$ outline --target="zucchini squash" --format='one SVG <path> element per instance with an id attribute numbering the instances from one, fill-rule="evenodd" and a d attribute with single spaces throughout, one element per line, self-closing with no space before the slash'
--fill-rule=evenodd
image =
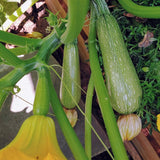
<path id="1" fill-rule="evenodd" d="M 139 80 L 136 71 L 129 55 L 122 36 L 120 29 L 116 20 L 111 14 L 106 14 L 108 15 L 100 15 L 97 19 L 96 25 L 97 27 L 97 33 L 103 60 L 104 68 L 106 79 L 106 83 L 110 98 L 110 101 L 113 108 L 118 112 L 124 114 L 131 113 L 137 110 L 139 107 L 141 99 L 142 93 Z"/>
<path id="2" fill-rule="evenodd" d="M 80 74 L 79 57 L 77 43 L 77 42 L 75 43 L 69 43 L 65 44 L 64 49 L 62 72 L 60 88 L 60 100 L 63 106 L 66 108 L 70 109 L 75 107 L 77 102 L 78 103 L 79 103 L 81 95 L 80 80 Z"/>

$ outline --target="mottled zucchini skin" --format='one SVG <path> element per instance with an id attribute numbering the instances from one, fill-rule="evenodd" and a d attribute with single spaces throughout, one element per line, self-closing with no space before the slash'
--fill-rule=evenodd
<path id="1" fill-rule="evenodd" d="M 77 44 L 73 43 L 67 43 L 69 44 L 65 44 L 64 49 L 63 64 L 61 81 L 60 88 L 60 99 L 63 106 L 69 109 L 73 108 L 76 106 L 75 102 L 78 103 L 79 103 L 81 97 L 80 80 L 80 72 L 79 57 Z M 72 97 L 70 95 L 71 93 Z M 66 90 L 68 89 L 68 91 Z M 67 86 L 67 89 L 66 88 Z"/>
<path id="2" fill-rule="evenodd" d="M 112 15 L 107 15 L 103 16 L 100 16 L 97 20 L 97 33 L 103 60 L 104 67 L 106 79 L 106 83 L 110 97 L 111 104 L 114 109 L 118 112 L 122 114 L 124 114 L 131 113 L 135 111 L 139 108 L 142 95 L 142 91 L 138 77 L 136 71 L 129 55 L 122 36 L 120 29 L 116 20 Z"/>

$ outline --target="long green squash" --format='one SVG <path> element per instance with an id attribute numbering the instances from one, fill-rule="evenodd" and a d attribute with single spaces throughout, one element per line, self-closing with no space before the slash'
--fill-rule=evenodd
<path id="1" fill-rule="evenodd" d="M 111 14 L 108 14 L 104 16 L 99 16 L 97 20 L 97 31 L 100 47 L 102 54 L 105 73 L 106 78 L 106 82 L 110 97 L 112 107 L 118 112 L 124 114 L 131 113 L 135 111 L 139 108 L 142 92 L 139 81 L 138 77 L 133 64 L 129 55 L 122 36 L 120 29 L 116 20 Z"/>
<path id="2" fill-rule="evenodd" d="M 79 59 L 78 48 L 76 43 L 67 43 L 66 45 L 65 43 L 64 49 L 63 64 L 61 81 L 60 90 L 60 99 L 63 106 L 69 109 L 74 108 L 79 101 L 81 96 L 80 81 L 80 72 Z"/>

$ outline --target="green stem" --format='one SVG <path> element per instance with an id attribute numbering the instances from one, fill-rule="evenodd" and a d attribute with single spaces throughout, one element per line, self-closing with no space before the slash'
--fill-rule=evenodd
<path id="1" fill-rule="evenodd" d="M 90 160 L 91 160 L 92 153 L 91 142 L 91 125 L 90 127 L 91 121 L 92 105 L 92 101 L 94 89 L 93 76 L 91 75 L 88 86 L 86 98 L 85 111 L 85 150 L 87 155 L 89 159 Z"/>
<path id="2" fill-rule="evenodd" d="M 38 53 L 37 52 L 37 57 L 38 59 L 43 61 L 46 62 L 48 61 L 50 55 L 59 47 L 60 47 L 61 43 L 59 37 L 56 32 L 53 31 L 50 35 L 44 38 L 42 42 L 42 45 Z"/>
<path id="3" fill-rule="evenodd" d="M 51 103 L 54 113 L 55 114 L 62 131 L 67 142 L 74 156 L 75 160 L 88 160 L 87 156 L 86 155 L 82 145 L 79 140 L 74 130 L 71 126 L 64 112 L 61 104 L 58 97 L 54 87 L 52 83 L 49 71 L 48 72 L 48 76 L 47 76 L 49 88 L 49 91 Z"/>
<path id="4" fill-rule="evenodd" d="M 24 64 L 23 65 L 19 67 L 14 69 L 3 77 L 1 78 L 0 79 L 0 90 L 5 89 L 3 88 L 14 87 L 17 82 L 26 74 L 30 72 L 35 69 L 36 69 L 37 65 L 37 63 L 35 59 L 36 58 L 34 58 L 24 61 Z"/>
<path id="5" fill-rule="evenodd" d="M 77 37 L 81 31 L 85 20 L 85 17 L 88 11 L 89 7 L 89 2 L 91 1 L 87 0 L 68 0 L 68 22 L 66 30 L 62 36 L 61 35 L 61 39 L 62 43 L 72 43 Z"/>
<path id="6" fill-rule="evenodd" d="M 25 46 L 21 47 L 16 47 L 8 50 L 10 51 L 16 55 L 16 56 L 21 55 L 30 54 L 28 53 L 32 53 L 36 50 L 35 49 L 28 46 Z"/>
<path id="7" fill-rule="evenodd" d="M 7 61 L 9 64 L 10 65 L 14 66 L 15 67 L 16 67 L 22 64 L 24 62 L 15 55 L 7 49 L 6 50 L 5 46 L 0 43 L 0 57 Z"/>
<path id="8" fill-rule="evenodd" d="M 142 6 L 135 3 L 131 0 L 118 0 L 119 2 L 126 11 L 133 14 L 133 15 L 138 16 L 144 18 L 160 18 L 160 6 L 152 6 L 154 7 L 148 6 Z"/>
<path id="9" fill-rule="evenodd" d="M 30 45 L 35 46 L 33 47 L 39 46 L 41 45 L 41 41 L 43 40 L 39 39 L 33 39 L 24 37 L 11 33 L 3 31 L 0 30 L 0 41 L 5 43 L 12 44 L 19 46 L 25 46 Z"/>
<path id="10" fill-rule="evenodd" d="M 109 95 L 105 85 L 103 77 L 101 71 L 98 58 L 96 47 L 96 38 L 95 13 L 93 7 L 91 7 L 91 18 L 89 36 L 89 49 L 90 61 L 91 71 L 93 75 L 93 77 L 95 88 L 97 94 L 98 100 L 102 114 L 105 125 L 109 139 L 110 143 L 114 156 L 116 160 L 127 160 L 128 158 L 125 148 L 120 135 L 119 130 L 117 125 L 115 116 L 112 108 L 110 104 Z"/>
<path id="11" fill-rule="evenodd" d="M 22 69 L 18 68 L 16 68 L 10 72 L 6 75 L 0 79 L 0 90 L 8 87 L 12 87 L 15 86 L 16 83 L 25 75 Z"/>
<path id="12" fill-rule="evenodd" d="M 34 101 L 33 110 L 33 114 L 36 115 L 47 115 L 47 114 L 49 110 L 49 108 L 50 98 L 48 93 L 49 89 L 47 77 L 46 73 L 47 73 L 46 69 L 43 65 L 43 67 L 39 67 L 38 70 L 38 80 L 36 88 L 36 92 Z"/>
<path id="13" fill-rule="evenodd" d="M 92 2 L 95 7 L 96 4 L 98 7 L 98 13 L 100 13 L 100 15 L 107 14 L 105 13 L 110 14 L 110 11 L 107 6 L 105 1 L 101 0 L 103 1 L 95 0 L 93 0 Z M 97 8 L 96 6 L 95 8 Z M 99 5 L 97 5 L 97 4 L 98 4 Z M 96 10 L 95 9 L 95 11 L 96 11 Z"/>

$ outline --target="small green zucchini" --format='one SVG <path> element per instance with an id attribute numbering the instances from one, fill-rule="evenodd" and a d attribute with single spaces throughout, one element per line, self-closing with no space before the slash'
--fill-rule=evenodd
<path id="1" fill-rule="evenodd" d="M 62 72 L 60 88 L 60 100 L 63 106 L 66 108 L 70 109 L 75 107 L 77 102 L 78 103 L 79 103 L 81 95 L 80 80 L 80 73 L 79 56 L 78 51 L 77 42 L 75 43 L 69 43 L 65 44 L 64 49 Z"/>
<path id="2" fill-rule="evenodd" d="M 113 108 L 118 112 L 124 114 L 131 113 L 135 111 L 139 108 L 142 92 L 137 74 L 133 64 L 129 55 L 123 39 L 119 26 L 116 20 L 111 14 L 106 14 L 108 15 L 102 16 L 97 17 L 96 27 L 97 25 L 97 33 L 103 60 L 104 68 L 106 79 L 106 83 L 110 98 L 110 101 Z"/>

